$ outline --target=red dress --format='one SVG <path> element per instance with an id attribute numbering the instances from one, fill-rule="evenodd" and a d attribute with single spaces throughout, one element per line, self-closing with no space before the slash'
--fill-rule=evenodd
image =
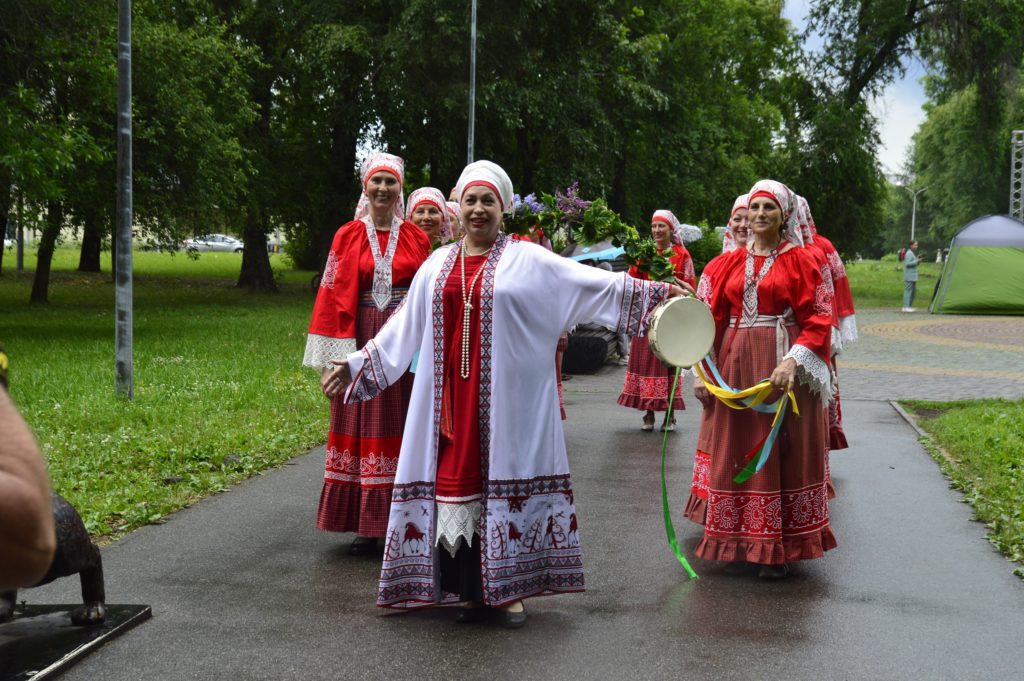
<path id="1" fill-rule="evenodd" d="M 345 405 L 341 394 L 332 399 L 324 479 L 317 515 L 317 528 L 328 531 L 355 532 L 362 537 L 383 537 L 386 533 L 392 490 L 413 377 L 409 373 L 372 400 Z M 358 349 L 376 334 L 402 301 L 416 271 L 430 253 L 429 240 L 421 229 L 407 221 L 401 223 L 398 242 L 392 261 L 392 300 L 385 309 L 379 311 L 370 297 L 374 272 L 374 262 L 363 221 L 353 221 L 342 226 L 336 233 L 316 301 L 309 330 L 311 342 L 315 339 L 330 346 L 332 340 L 354 339 Z M 380 253 L 386 253 L 390 232 L 376 230 Z M 332 359 L 344 359 L 343 354 Z"/>
<path id="2" fill-rule="evenodd" d="M 629 359 L 623 388 L 618 399 L 618 405 L 645 411 L 667 411 L 670 391 L 676 370 L 665 365 L 650 351 L 649 342 L 646 336 L 638 336 L 633 339 L 630 346 Z M 673 245 L 669 260 L 675 267 L 675 276 L 694 287 L 696 281 L 692 258 L 686 248 L 681 245 Z M 674 411 L 685 409 L 683 397 L 683 377 L 681 373 L 672 407 Z M 639 271 L 636 267 L 631 267 L 628 275 L 648 281 L 648 273 Z"/>
<path id="3" fill-rule="evenodd" d="M 796 355 L 799 364 L 794 388 L 801 415 L 788 414 L 765 468 L 744 483 L 736 484 L 733 479 L 746 462 L 745 456 L 769 430 L 773 415 L 749 410 L 734 410 L 716 401 L 706 408 L 698 440 L 698 450 L 706 454 L 708 463 L 705 533 L 695 553 L 703 559 L 775 564 L 819 557 L 837 545 L 829 525 L 826 480 L 827 432 L 823 394 L 830 389 L 828 365 L 831 337 L 831 300 L 815 258 L 803 248 L 785 247 L 757 285 L 756 318 L 743 319 L 746 249 L 724 254 L 701 285 L 701 295 L 709 300 L 718 330 L 712 354 L 725 382 L 735 389 L 746 388 L 768 377 L 781 360 L 779 343 L 790 346 L 785 356 Z M 754 257 L 754 273 L 764 268 L 766 257 Z"/>

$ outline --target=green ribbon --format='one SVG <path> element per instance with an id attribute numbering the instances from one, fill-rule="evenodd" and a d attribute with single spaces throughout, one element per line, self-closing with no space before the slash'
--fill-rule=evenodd
<path id="1" fill-rule="evenodd" d="M 688 563 L 679 546 L 672 521 L 669 507 L 665 468 L 667 449 L 668 430 L 664 429 L 663 436 L 661 470 L 661 483 L 664 521 L 668 543 L 674 554 L 691 579 L 697 579 L 698 575 Z M 668 408 L 665 419 L 666 424 L 671 423 L 672 415 L 672 408 L 681 370 L 677 366 L 668 404 Z"/>

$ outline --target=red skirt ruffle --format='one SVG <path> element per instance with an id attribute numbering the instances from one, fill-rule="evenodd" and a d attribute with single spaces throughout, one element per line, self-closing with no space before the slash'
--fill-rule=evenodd
<path id="1" fill-rule="evenodd" d="M 622 391 L 618 399 L 618 404 L 625 407 L 641 410 L 663 412 L 668 410 L 669 397 L 676 369 L 667 367 L 650 351 L 648 339 L 644 336 L 634 338 L 631 343 L 629 361 Z M 680 374 L 672 410 L 685 410 L 683 392 L 685 371 Z"/>

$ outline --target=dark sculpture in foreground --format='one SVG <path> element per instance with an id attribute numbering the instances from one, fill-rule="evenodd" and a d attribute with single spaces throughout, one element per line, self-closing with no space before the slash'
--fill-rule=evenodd
<path id="1" fill-rule="evenodd" d="M 35 586 L 46 584 L 62 577 L 78 574 L 81 582 L 83 605 L 71 612 L 72 623 L 78 626 L 102 623 L 106 619 L 105 591 L 100 550 L 92 541 L 78 512 L 68 501 L 55 492 L 52 499 L 57 545 L 53 560 L 46 574 Z M 0 592 L 0 623 L 12 619 L 18 591 Z M 0 371 L 0 389 L 7 389 L 6 372 Z"/>
<path id="2" fill-rule="evenodd" d="M 83 605 L 71 612 L 71 622 L 79 626 L 102 623 L 106 618 L 105 592 L 101 557 L 99 549 L 91 540 L 82 520 L 72 505 L 58 494 L 53 494 L 53 507 L 57 536 L 57 547 L 54 559 L 46 575 L 35 586 L 46 584 L 62 577 L 78 574 L 81 582 Z M 11 619 L 17 599 L 17 591 L 0 593 L 0 623 Z"/>

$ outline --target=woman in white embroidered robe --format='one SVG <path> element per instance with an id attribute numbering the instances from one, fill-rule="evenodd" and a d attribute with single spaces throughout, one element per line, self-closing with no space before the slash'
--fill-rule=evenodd
<path id="1" fill-rule="evenodd" d="M 562 331 L 587 320 L 635 335 L 643 331 L 648 314 L 664 297 L 684 292 L 679 286 L 642 281 L 573 263 L 529 242 L 513 240 L 500 233 L 501 214 L 511 208 L 512 186 L 503 170 L 483 160 L 465 168 L 457 188 L 467 236 L 459 242 L 439 248 L 416 274 L 405 302 L 376 337 L 342 363 L 332 380 L 335 391 L 354 378 L 346 399 L 368 399 L 402 375 L 417 349 L 420 355 L 398 467 L 377 605 L 388 607 L 414 607 L 448 602 L 469 601 L 459 618 L 468 621 L 484 610 L 478 606 L 503 607 L 502 624 L 519 627 L 526 620 L 521 598 L 584 590 L 583 571 L 574 502 L 551 357 Z"/>

